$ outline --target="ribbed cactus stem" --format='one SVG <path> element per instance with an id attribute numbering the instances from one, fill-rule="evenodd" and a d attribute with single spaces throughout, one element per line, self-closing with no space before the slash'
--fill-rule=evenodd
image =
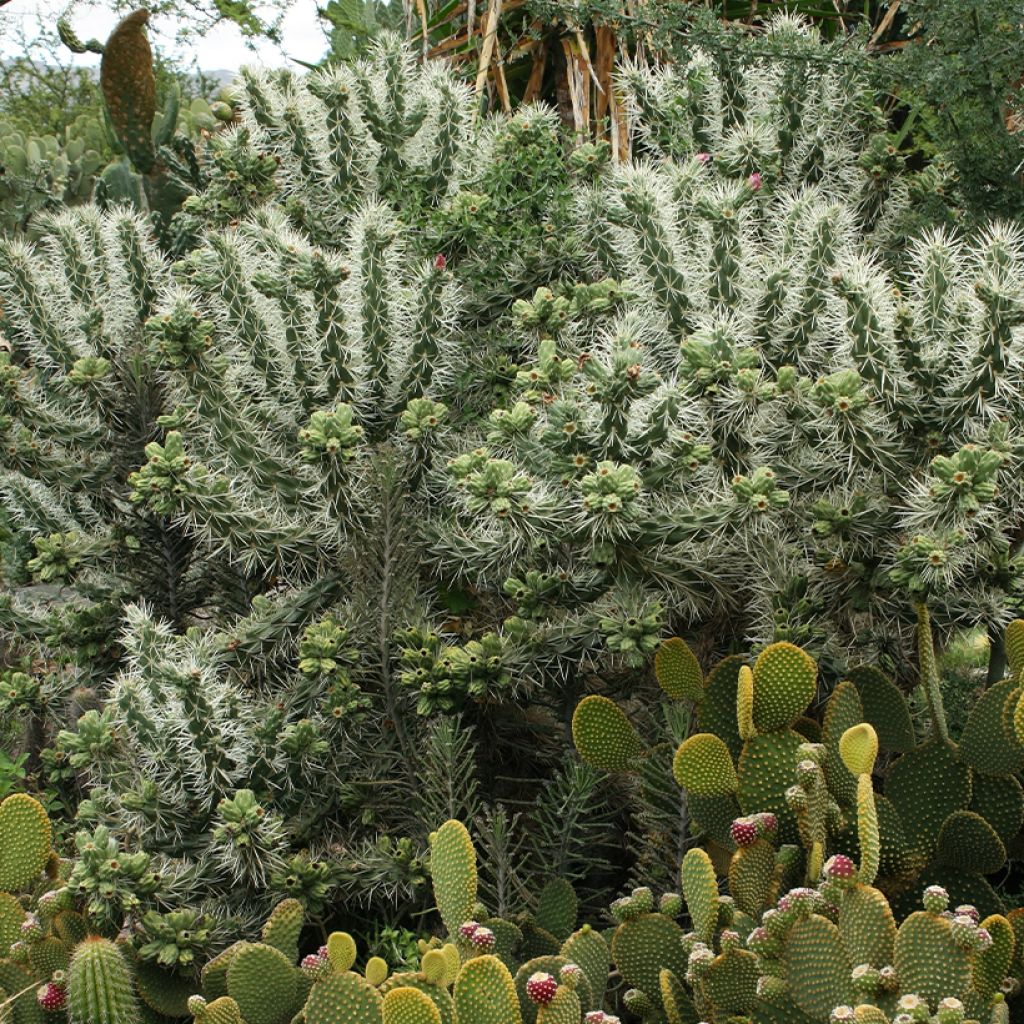
<path id="1" fill-rule="evenodd" d="M 923 602 L 918 607 L 918 638 L 920 682 L 927 701 L 932 722 L 933 734 L 943 743 L 949 743 L 949 736 L 940 684 L 929 610 Z"/>

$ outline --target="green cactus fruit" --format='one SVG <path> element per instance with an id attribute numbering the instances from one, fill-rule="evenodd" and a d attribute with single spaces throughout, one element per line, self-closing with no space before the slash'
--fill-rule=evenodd
<path id="1" fill-rule="evenodd" d="M 975 954 L 972 965 L 972 988 L 981 1000 L 986 1004 L 999 992 L 1004 980 L 1011 974 L 1011 967 L 1015 951 L 1016 939 L 1013 928 L 1007 918 L 1001 915 L 990 915 L 981 921 L 980 927 L 986 930 L 992 939 L 991 945 Z"/>
<path id="2" fill-rule="evenodd" d="M 537 924 L 553 935 L 561 942 L 568 938 L 575 926 L 578 909 L 578 902 L 575 891 L 570 883 L 564 878 L 555 877 L 549 880 L 542 889 L 537 901 L 536 918 Z"/>
<path id="3" fill-rule="evenodd" d="M 118 947 L 109 940 L 95 936 L 88 938 L 74 949 L 68 974 L 68 1013 L 71 1024 L 136 1024 L 139 1016 L 130 969 Z"/>
<path id="4" fill-rule="evenodd" d="M 687 970 L 687 959 L 682 941 L 683 932 L 676 922 L 660 914 L 648 914 L 624 923 L 616 929 L 611 947 L 612 957 L 626 985 L 641 990 L 660 1006 L 660 976 L 662 969 L 668 969 L 679 977 L 685 977 Z"/>
<path id="5" fill-rule="evenodd" d="M 378 989 L 385 982 L 389 974 L 390 968 L 386 960 L 378 956 L 375 956 L 368 959 L 364 972 L 364 976 L 369 983 Z"/>
<path id="6" fill-rule="evenodd" d="M 856 798 L 857 783 L 856 775 L 845 762 L 840 752 L 842 738 L 847 730 L 864 722 L 863 710 L 858 692 L 851 682 L 843 681 L 835 688 L 828 701 L 823 721 L 822 740 L 826 752 L 823 767 L 829 791 L 842 806 L 852 804 Z"/>
<path id="7" fill-rule="evenodd" d="M 988 874 L 998 871 L 1006 863 L 1006 849 L 996 833 L 984 818 L 971 811 L 958 811 L 951 814 L 943 823 L 940 830 L 937 847 L 937 860 L 945 865 L 962 870 Z"/>
<path id="8" fill-rule="evenodd" d="M 862 722 L 846 729 L 839 738 L 838 749 L 844 764 L 851 774 L 855 776 L 872 773 L 878 752 L 878 740 L 874 728 L 867 723 Z"/>
<path id="9" fill-rule="evenodd" d="M 886 751 L 903 753 L 912 750 L 916 743 L 914 729 L 909 706 L 901 691 L 882 671 L 873 666 L 859 666 L 849 670 L 847 677 L 858 689 L 863 709 L 864 719 L 875 728 L 881 748 Z"/>
<path id="10" fill-rule="evenodd" d="M 264 943 L 277 949 L 294 964 L 298 960 L 299 940 L 304 922 L 304 910 L 301 903 L 294 899 L 285 899 L 276 905 L 263 926 L 262 937 Z"/>
<path id="11" fill-rule="evenodd" d="M 50 854 L 52 839 L 52 826 L 41 804 L 26 794 L 18 793 L 6 797 L 0 805 L 0 892 L 14 892 L 28 888 L 36 881 L 46 866 Z"/>
<path id="12" fill-rule="evenodd" d="M 305 1004 L 305 1024 L 381 1024 L 383 999 L 379 992 L 361 976 L 350 971 L 331 975 L 314 983 Z"/>
<path id="13" fill-rule="evenodd" d="M 598 695 L 589 695 L 582 700 L 575 710 L 572 721 L 572 732 L 574 744 L 581 757 L 590 765 L 601 770 L 611 772 L 621 772 L 631 770 L 644 752 L 644 745 L 627 717 L 613 701 Z"/>
<path id="14" fill-rule="evenodd" d="M 756 1001 L 758 980 L 760 973 L 757 956 L 749 951 L 737 948 L 732 948 L 712 960 L 702 980 L 703 994 L 718 1015 L 726 1016 L 746 1014 L 752 1010 Z"/>
<path id="15" fill-rule="evenodd" d="M 537 1024 L 579 1024 L 583 1011 L 578 993 L 561 984 L 550 1003 L 539 1007 L 537 1017 Z"/>
<path id="16" fill-rule="evenodd" d="M 328 954 L 333 970 L 339 973 L 349 971 L 355 963 L 357 955 L 357 949 L 355 941 L 350 934 L 343 932 L 333 932 L 328 937 L 327 946 Z"/>
<path id="17" fill-rule="evenodd" d="M 1005 680 L 989 687 L 971 709 L 959 742 L 960 759 L 982 775 L 1002 776 L 1014 774 L 1024 768 L 1024 746 L 1012 735 L 1006 735 L 1002 725 L 1005 705 L 1018 686 L 1017 681 Z"/>
<path id="18" fill-rule="evenodd" d="M 156 89 L 151 50 L 145 31 L 150 12 L 138 10 L 124 18 L 115 28 L 106 42 L 101 61 L 100 82 L 110 120 L 122 145 L 139 171 L 146 174 L 152 169 L 155 159 L 151 130 L 156 108 Z"/>
<path id="19" fill-rule="evenodd" d="M 590 990 L 590 1009 L 599 1009 L 603 1004 L 608 981 L 611 953 L 604 937 L 589 925 L 585 925 L 580 929 L 573 933 L 562 946 L 561 956 L 568 962 L 577 964 L 582 970 Z"/>
<path id="20" fill-rule="evenodd" d="M 737 909 L 755 919 L 759 918 L 766 906 L 775 900 L 777 887 L 775 849 L 769 841 L 762 839 L 739 849 L 734 853 L 729 866 L 729 891 L 735 901 Z"/>
<path id="21" fill-rule="evenodd" d="M 453 995 L 456 1021 L 471 1021 L 475 1024 L 523 1024 L 515 985 L 508 969 L 497 957 L 486 955 L 471 959 L 465 963 L 455 983 Z M 307 1024 L 318 1024 L 314 1020 Z"/>
<path id="22" fill-rule="evenodd" d="M 681 866 L 681 889 L 696 933 L 701 940 L 710 945 L 718 921 L 719 905 L 719 891 L 714 867 L 708 854 L 700 847 L 693 847 L 684 855 Z"/>
<path id="23" fill-rule="evenodd" d="M 967 953 L 956 944 L 949 919 L 923 911 L 916 911 L 904 920 L 898 931 L 895 943 L 893 963 L 903 991 L 916 994 L 929 1003 L 930 1008 L 933 1013 L 939 1001 L 948 996 L 960 998 L 968 991 L 971 981 L 971 970 Z"/>
<path id="24" fill-rule="evenodd" d="M 1015 777 L 1011 776 L 1004 777 L 975 774 L 972 779 L 972 796 L 970 809 L 983 817 L 993 828 L 1005 845 L 1014 839 L 1024 824 L 1024 789 Z"/>
<path id="25" fill-rule="evenodd" d="M 681 638 L 672 638 L 662 643 L 655 655 L 654 668 L 657 681 L 664 692 L 673 700 L 687 700 L 698 702 L 704 697 L 704 681 L 702 671 L 695 655 L 688 645 Z"/>
<path id="26" fill-rule="evenodd" d="M 669 1024 L 695 1024 L 700 1019 L 689 992 L 676 974 L 671 969 L 661 969 L 659 976 L 659 990 L 663 1007 Z"/>
<path id="27" fill-rule="evenodd" d="M 1008 669 L 1010 676 L 1019 679 L 1024 671 L 1024 620 L 1016 619 L 1009 623 L 1005 631 L 1005 645 Z"/>
<path id="28" fill-rule="evenodd" d="M 706 676 L 704 698 L 698 707 L 698 726 L 701 731 L 717 735 L 727 746 L 733 759 L 738 758 L 744 742 L 739 735 L 737 705 L 738 679 L 740 669 L 747 661 L 741 656 L 730 656 L 717 663 Z"/>
<path id="29" fill-rule="evenodd" d="M 685 740 L 678 748 L 673 760 L 673 775 L 678 785 L 689 793 L 700 796 L 721 797 L 736 793 L 739 784 L 729 749 L 719 737 L 709 733 L 697 733 Z"/>
<path id="30" fill-rule="evenodd" d="M 0 892 L 0 958 L 6 957 L 10 946 L 15 942 L 19 941 L 21 936 L 21 926 L 25 919 L 26 913 L 17 898 L 11 894 L 4 892 Z"/>
<path id="31" fill-rule="evenodd" d="M 754 699 L 753 718 L 754 726 L 759 733 L 785 729 L 803 712 L 814 698 L 817 678 L 817 665 L 807 653 L 789 642 L 779 642 L 764 649 L 757 659 L 753 668 L 754 680 Z"/>
<path id="32" fill-rule="evenodd" d="M 246 942 L 240 941 L 230 946 L 204 965 L 201 972 L 201 982 L 203 993 L 208 1000 L 214 1000 L 228 995 L 227 982 L 227 972 L 231 962 L 238 953 L 250 944 Z"/>
<path id="33" fill-rule="evenodd" d="M 201 997 L 195 996 L 189 1000 L 188 1009 L 193 1016 L 196 1024 L 246 1024 L 243 1020 L 237 1003 L 229 997 L 225 996 L 220 997 L 208 1003 Z"/>
<path id="34" fill-rule="evenodd" d="M 844 892 L 840 905 L 838 924 L 841 941 L 846 951 L 848 962 L 854 965 L 867 963 L 879 969 L 892 963 L 897 928 L 891 907 L 881 892 L 869 885 L 858 884 Z"/>
<path id="35" fill-rule="evenodd" d="M 286 1024 L 294 1012 L 299 973 L 286 956 L 274 947 L 261 943 L 254 943 L 239 952 L 232 961 L 227 972 L 228 993 L 236 1001 L 247 1024 Z"/>
<path id="36" fill-rule="evenodd" d="M 426 995 L 414 988 L 398 988 L 391 991 L 384 997 L 382 1005 L 382 1024 L 441 1024 L 441 1016 L 436 1006 Z"/>
<path id="37" fill-rule="evenodd" d="M 792 999 L 803 1012 L 818 1020 L 828 1020 L 833 1006 L 851 1003 L 853 995 L 850 980 L 851 969 L 847 959 L 838 928 L 824 917 L 813 914 L 794 923 L 786 942 L 786 979 Z"/>
<path id="38" fill-rule="evenodd" d="M 740 669 L 737 680 L 737 728 L 741 739 L 745 742 L 757 734 L 753 719 L 754 705 L 754 680 L 753 673 L 749 666 L 744 665 Z"/>
<path id="39" fill-rule="evenodd" d="M 797 763 L 801 760 L 800 748 L 804 739 L 793 731 L 777 731 L 769 734 L 756 736 L 745 744 L 738 766 L 738 798 L 743 815 L 761 812 L 775 813 L 778 823 L 780 843 L 794 843 L 799 841 L 795 818 L 786 798 L 786 792 L 792 786 Z"/>
<path id="40" fill-rule="evenodd" d="M 176 1018 L 188 1016 L 188 1000 L 195 995 L 197 986 L 190 978 L 164 969 L 152 962 L 139 961 L 134 966 L 136 989 L 142 1003 L 162 1016 Z"/>
<path id="41" fill-rule="evenodd" d="M 430 836 L 431 868 L 434 895 L 437 907 L 449 935 L 456 935 L 460 926 L 472 917 L 477 900 L 477 865 L 475 851 L 470 836 L 464 825 L 453 819 L 446 822 Z"/>
<path id="42" fill-rule="evenodd" d="M 942 824 L 950 814 L 969 807 L 971 795 L 970 769 L 957 760 L 955 750 L 940 740 L 932 740 L 912 752 L 902 755 L 890 768 L 885 779 L 885 794 L 891 801 L 904 824 L 910 846 L 926 854 L 933 850 Z"/>

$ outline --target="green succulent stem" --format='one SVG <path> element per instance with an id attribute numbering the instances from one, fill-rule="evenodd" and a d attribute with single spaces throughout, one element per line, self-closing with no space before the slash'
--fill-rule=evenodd
<path id="1" fill-rule="evenodd" d="M 950 742 L 941 689 L 929 610 L 923 602 L 917 607 L 918 621 L 919 660 L 920 683 L 927 701 L 932 722 L 934 735 L 944 743 Z"/>

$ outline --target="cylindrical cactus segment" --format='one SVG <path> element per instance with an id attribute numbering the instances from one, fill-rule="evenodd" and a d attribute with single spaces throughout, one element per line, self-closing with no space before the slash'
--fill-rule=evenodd
<path id="1" fill-rule="evenodd" d="M 104 938 L 90 937 L 77 946 L 72 956 L 68 977 L 68 1000 L 69 1018 L 77 1024 L 136 1024 L 139 1016 L 130 969 L 121 952 L 114 943 Z"/>
<path id="2" fill-rule="evenodd" d="M 477 899 L 477 861 L 471 838 L 464 825 L 452 818 L 430 835 L 431 871 L 435 899 L 440 915 L 450 936 L 456 935 L 461 925 L 472 918 Z"/>
<path id="3" fill-rule="evenodd" d="M 644 745 L 627 717 L 613 701 L 597 694 L 584 697 L 573 714 L 572 729 L 574 743 L 582 758 L 595 768 L 610 772 L 621 772 L 631 769 L 644 751 Z"/>
<path id="4" fill-rule="evenodd" d="M 737 684 L 737 724 L 740 737 L 744 742 L 756 735 L 753 717 L 754 705 L 754 677 L 751 668 L 745 665 L 740 668 Z"/>

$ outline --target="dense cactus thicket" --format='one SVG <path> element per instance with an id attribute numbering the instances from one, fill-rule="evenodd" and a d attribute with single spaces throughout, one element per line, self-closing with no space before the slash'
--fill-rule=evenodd
<path id="1" fill-rule="evenodd" d="M 305 75 L 245 70 L 237 85 L 237 122 L 207 140 L 178 213 L 157 223 L 130 207 L 68 209 L 34 221 L 34 240 L 0 239 L 0 493 L 14 533 L 0 623 L 7 649 L 0 708 L 46 808 L 20 793 L 0 806 L 0 1022 L 114 1024 L 193 1018 L 199 1024 L 726 1024 L 1005 1023 L 1024 974 L 1014 883 L 1024 811 L 1020 514 L 1024 244 L 1018 224 L 998 223 L 969 238 L 940 225 L 910 236 L 910 225 L 944 203 L 941 171 L 906 172 L 869 87 L 854 67 L 814 60 L 821 43 L 799 20 L 772 21 L 773 55 L 693 56 L 685 66 L 619 69 L 632 149 L 564 138 L 556 114 L 540 106 L 478 119 L 466 86 L 384 35 L 366 60 Z M 955 725 L 943 710 L 942 645 L 966 627 L 989 636 L 989 684 Z M 131 111 L 120 128 L 138 166 L 163 159 Z"/>

